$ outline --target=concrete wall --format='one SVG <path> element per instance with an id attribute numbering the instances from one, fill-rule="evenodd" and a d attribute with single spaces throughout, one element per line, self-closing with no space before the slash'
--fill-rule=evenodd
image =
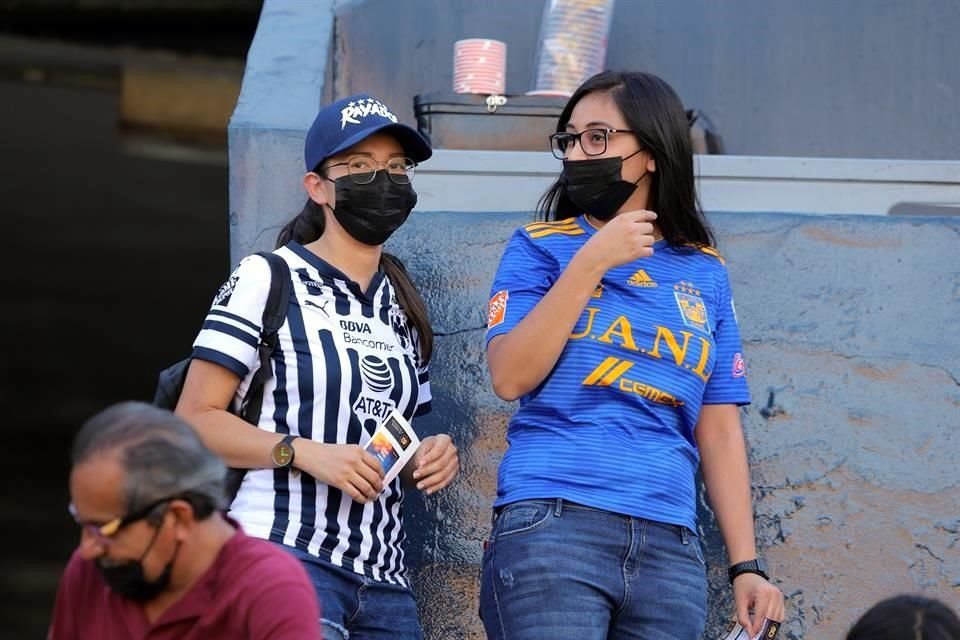
<path id="1" fill-rule="evenodd" d="M 649 70 L 662 76 L 675 87 L 686 105 L 704 110 L 723 136 L 727 153 L 741 155 L 821 156 L 876 158 L 960 159 L 960 129 L 953 125 L 960 96 L 960 50 L 960 9 L 955 0 L 925 0 L 919 3 L 889 0 L 742 0 L 737 2 L 617 0 L 608 46 L 607 67 Z M 497 38 L 508 43 L 507 94 L 518 95 L 532 88 L 536 44 L 544 2 L 540 0 L 442 0 L 340 0 L 336 9 L 336 96 L 365 90 L 385 96 L 401 119 L 413 121 L 413 95 L 452 88 L 452 47 L 455 40 L 471 37 Z"/>
<path id="2" fill-rule="evenodd" d="M 694 160 L 698 192 L 703 209 L 712 211 L 889 215 L 960 215 L 960 161 L 884 160 L 713 155 L 696 155 Z M 479 202 L 485 212 L 509 212 L 528 209 L 555 182 L 562 164 L 547 152 L 437 149 L 431 159 L 417 168 L 416 185 L 419 211 L 476 211 Z"/>
<path id="3" fill-rule="evenodd" d="M 301 2 L 297 0 L 265 0 L 256 34 L 249 50 L 246 69 L 238 103 L 228 126 L 231 264 L 236 264 L 243 256 L 261 249 L 272 248 L 280 226 L 300 210 L 305 200 L 301 180 L 304 171 L 303 138 L 321 104 L 329 101 L 330 59 L 328 55 L 333 29 L 332 0 Z"/>
<path id="4" fill-rule="evenodd" d="M 876 600 L 900 592 L 922 592 L 960 605 L 960 484 L 955 463 L 960 437 L 960 266 L 954 249 L 960 236 L 960 221 L 948 218 L 895 218 L 728 213 L 711 215 L 728 263 L 743 333 L 754 404 L 743 414 L 749 449 L 758 541 L 777 583 L 788 597 L 785 639 L 841 638 L 851 623 Z M 463 473 L 456 484 L 434 498 L 413 497 L 408 506 L 409 551 L 419 570 L 415 579 L 427 637 L 439 639 L 483 637 L 476 613 L 481 542 L 487 533 L 497 465 L 505 447 L 504 430 L 513 408 L 492 395 L 483 353 L 485 303 L 500 254 L 511 231 L 531 218 L 529 214 L 415 214 L 389 245 L 404 260 L 426 296 L 438 337 L 432 372 L 435 410 L 416 424 L 419 432 L 451 431 L 462 452 Z M 718 637 L 733 608 L 725 573 L 727 560 L 708 502 L 702 502 L 700 515 L 710 580 L 710 617 L 706 638 Z"/>

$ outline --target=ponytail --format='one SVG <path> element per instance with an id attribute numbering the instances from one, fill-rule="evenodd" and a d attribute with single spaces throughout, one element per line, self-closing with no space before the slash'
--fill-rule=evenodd
<path id="1" fill-rule="evenodd" d="M 300 213 L 281 228 L 277 240 L 275 248 L 280 248 L 293 241 L 303 245 L 315 241 L 323 234 L 325 227 L 325 219 L 322 207 L 316 203 L 312 199 L 308 199 Z"/>
<path id="2" fill-rule="evenodd" d="M 398 303 L 407 316 L 409 322 L 419 335 L 419 346 L 420 366 L 427 365 L 432 355 L 434 336 L 426 306 L 402 263 L 394 256 L 382 251 L 378 268 L 390 279 L 396 293 Z M 293 241 L 302 245 L 312 242 L 322 236 L 325 228 L 325 220 L 323 208 L 312 200 L 308 199 L 301 212 L 283 227 L 278 235 L 276 248 L 282 247 Z"/>
<path id="3" fill-rule="evenodd" d="M 396 292 L 399 304 L 407 316 L 409 322 L 416 330 L 419 336 L 420 367 L 424 366 L 431 360 L 434 336 L 426 306 L 416 287 L 410 278 L 405 267 L 399 259 L 385 251 L 381 253 L 380 267 L 384 274 L 388 277 Z"/>

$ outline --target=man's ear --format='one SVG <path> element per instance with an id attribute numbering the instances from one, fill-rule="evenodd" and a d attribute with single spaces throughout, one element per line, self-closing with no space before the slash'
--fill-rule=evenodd
<path id="1" fill-rule="evenodd" d="M 186 538 L 196 524 L 196 518 L 193 507 L 187 500 L 178 500 L 170 501 L 167 514 L 173 516 L 175 520 L 175 527 L 177 539 L 182 541 Z"/>
<path id="2" fill-rule="evenodd" d="M 313 172 L 307 172 L 303 178 L 303 186 L 312 201 L 320 205 L 329 204 L 329 199 L 326 190 L 326 179 Z"/>

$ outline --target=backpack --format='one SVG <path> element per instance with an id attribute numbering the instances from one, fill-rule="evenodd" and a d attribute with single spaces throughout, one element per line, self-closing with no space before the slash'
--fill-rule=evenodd
<path id="1" fill-rule="evenodd" d="M 277 345 L 277 335 L 286 318 L 291 288 L 289 266 L 279 255 L 266 252 L 256 253 L 268 261 L 271 273 L 270 288 L 263 312 L 258 350 L 260 366 L 254 374 L 242 404 L 238 411 L 229 410 L 256 427 L 259 422 L 263 399 L 263 390 L 266 382 L 273 374 L 270 359 Z M 173 411 L 181 395 L 191 358 L 186 358 L 160 372 L 153 402 L 155 406 Z M 236 495 L 246 470 L 230 468 L 227 476 L 226 493 L 230 503 Z"/>

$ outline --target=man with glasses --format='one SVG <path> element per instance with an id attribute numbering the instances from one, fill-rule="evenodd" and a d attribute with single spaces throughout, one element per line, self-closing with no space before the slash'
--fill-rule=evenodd
<path id="1" fill-rule="evenodd" d="M 77 435 L 73 445 L 69 511 L 81 528 L 80 544 L 70 560 L 61 579 L 48 639 L 53 640 L 100 638 L 200 639 L 233 638 L 282 640 L 320 639 L 318 602 L 305 572 L 297 561 L 273 545 L 245 535 L 233 521 L 223 515 L 225 466 L 201 441 L 190 426 L 171 413 L 142 403 L 121 403 L 89 419 Z"/>

